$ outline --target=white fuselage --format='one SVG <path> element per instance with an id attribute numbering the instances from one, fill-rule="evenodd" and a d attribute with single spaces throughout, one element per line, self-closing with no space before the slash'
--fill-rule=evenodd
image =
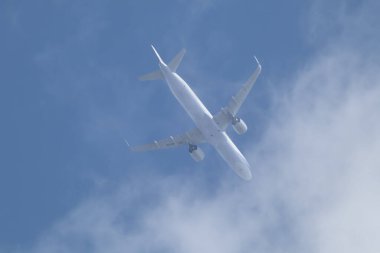
<path id="1" fill-rule="evenodd" d="M 229 137 L 226 132 L 221 130 L 215 122 L 212 115 L 185 81 L 177 74 L 171 71 L 167 65 L 160 63 L 160 69 L 171 91 L 181 105 L 194 122 L 196 126 L 201 132 L 205 138 L 218 152 L 221 156 L 236 173 L 242 178 L 246 180 L 250 180 L 252 176 L 251 173 L 249 163 Z"/>

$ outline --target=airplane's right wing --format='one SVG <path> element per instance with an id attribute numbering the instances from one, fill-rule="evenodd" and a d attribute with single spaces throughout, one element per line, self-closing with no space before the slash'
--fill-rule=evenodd
<path id="1" fill-rule="evenodd" d="M 170 148 L 191 144 L 196 145 L 200 143 L 205 142 L 205 140 L 202 134 L 199 129 L 195 128 L 183 134 L 175 136 L 171 136 L 168 138 L 152 142 L 152 143 L 136 146 L 130 147 L 130 150 L 134 151 L 138 151 L 140 152 L 154 150 Z"/>
<path id="2" fill-rule="evenodd" d="M 216 114 L 213 118 L 220 128 L 220 129 L 225 130 L 228 126 L 233 120 L 250 91 L 259 75 L 261 71 L 261 66 L 256 57 L 255 58 L 255 59 L 258 65 L 255 71 L 237 93 L 236 95 L 232 97 L 227 106 L 222 108 L 222 110 Z"/>

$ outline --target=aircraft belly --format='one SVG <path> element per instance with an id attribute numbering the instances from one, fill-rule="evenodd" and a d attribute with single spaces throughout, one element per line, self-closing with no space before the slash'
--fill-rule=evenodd
<path id="1" fill-rule="evenodd" d="M 178 101 L 188 114 L 207 141 L 214 147 L 221 156 L 235 172 L 237 174 L 242 178 L 246 180 L 250 180 L 252 176 L 250 171 L 250 167 L 247 161 L 225 132 L 221 131 L 213 119 L 211 114 L 183 79 L 174 73 L 175 74 L 166 76 L 166 79 L 171 91 Z"/>
<path id="2" fill-rule="evenodd" d="M 176 73 L 174 77 L 167 80 L 170 88 L 173 94 L 181 105 L 192 119 L 198 127 L 200 126 L 196 123 L 201 119 L 206 116 L 212 118 L 211 114 L 196 95 L 186 83 Z"/>
<path id="3" fill-rule="evenodd" d="M 235 145 L 230 139 L 224 131 L 222 135 L 213 145 L 222 158 L 224 159 L 235 172 L 237 174 L 242 178 L 246 180 L 250 180 L 252 177 L 249 164 L 245 157 L 244 157 Z"/>

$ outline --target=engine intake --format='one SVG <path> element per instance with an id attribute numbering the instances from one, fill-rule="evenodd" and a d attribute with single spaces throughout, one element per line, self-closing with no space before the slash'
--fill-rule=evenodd
<path id="1" fill-rule="evenodd" d="M 194 160 L 198 162 L 203 160 L 205 156 L 204 152 L 198 147 L 195 145 L 190 144 L 189 147 L 189 152 L 193 160 Z"/>
<path id="2" fill-rule="evenodd" d="M 245 122 L 241 119 L 237 117 L 235 117 L 232 123 L 232 124 L 234 131 L 240 135 L 244 134 L 244 132 L 245 134 L 248 128 Z"/>

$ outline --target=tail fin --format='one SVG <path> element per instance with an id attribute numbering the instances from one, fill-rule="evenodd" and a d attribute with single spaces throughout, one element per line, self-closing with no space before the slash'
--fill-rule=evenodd
<path id="1" fill-rule="evenodd" d="M 151 45 L 152 48 L 159 61 L 161 64 L 165 64 L 158 53 L 153 45 Z"/>

